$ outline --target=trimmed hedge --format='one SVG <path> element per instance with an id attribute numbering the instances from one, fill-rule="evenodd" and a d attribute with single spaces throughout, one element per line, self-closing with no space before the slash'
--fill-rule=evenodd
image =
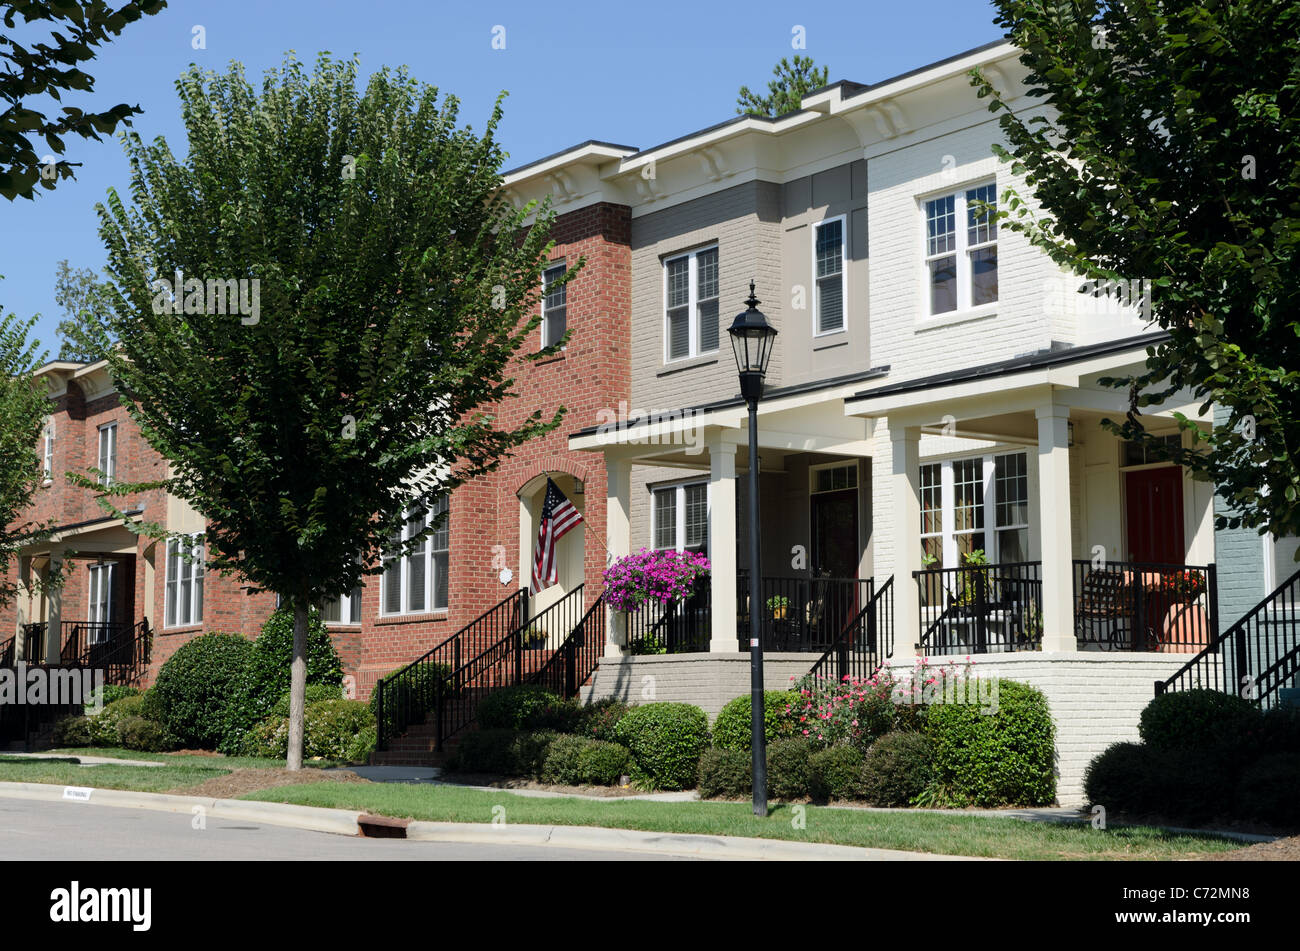
<path id="1" fill-rule="evenodd" d="M 838 745 L 814 752 L 810 755 L 808 765 L 808 794 L 814 802 L 844 801 L 857 799 L 864 761 L 863 754 L 851 745 Z"/>
<path id="2" fill-rule="evenodd" d="M 161 723 L 138 716 L 127 716 L 118 725 L 118 733 L 121 746 L 127 749 L 148 752 L 164 752 L 178 748 L 179 744 L 173 734 Z"/>
<path id="3" fill-rule="evenodd" d="M 201 635 L 179 646 L 162 667 L 151 690 L 160 721 L 185 746 L 201 749 L 214 749 L 224 734 L 228 706 L 236 686 L 244 675 L 253 647 L 251 642 L 237 634 L 213 632 Z"/>
<path id="4" fill-rule="evenodd" d="M 927 708 L 925 734 L 933 745 L 936 779 L 978 806 L 1047 805 L 1055 800 L 1054 749 L 1055 729 L 1045 695 L 1035 687 L 1014 681 L 1000 680 L 996 713 L 985 713 L 975 704 L 932 704 Z"/>
<path id="5" fill-rule="evenodd" d="M 1083 787 L 1089 805 L 1100 805 L 1109 812 L 1150 813 L 1163 804 L 1152 801 L 1154 771 L 1152 749 L 1139 743 L 1120 742 L 1111 745 L 1091 761 L 1084 774 Z"/>
<path id="6" fill-rule="evenodd" d="M 810 760 L 813 750 L 812 744 L 802 738 L 777 739 L 767 747 L 767 775 L 769 796 L 784 800 L 807 798 L 809 790 Z"/>
<path id="7" fill-rule="evenodd" d="M 720 748 L 747 751 L 751 750 L 752 734 L 752 696 L 745 695 L 729 701 L 718 714 L 712 730 L 714 745 Z M 767 743 L 794 735 L 794 722 L 786 710 L 800 699 L 798 694 L 790 691 L 764 691 L 764 731 Z"/>
<path id="8" fill-rule="evenodd" d="M 523 684 L 492 691 L 477 706 L 475 716 L 481 727 L 486 729 L 551 730 L 558 732 L 574 732 L 580 717 L 580 709 L 577 704 L 539 686 L 531 684 Z"/>
<path id="9" fill-rule="evenodd" d="M 549 743 L 546 759 L 540 777 L 543 782 L 561 785 L 614 785 L 629 770 L 630 756 L 627 749 L 619 745 L 574 735 L 560 735 Z"/>
<path id="10" fill-rule="evenodd" d="M 858 791 L 865 800 L 874 806 L 895 807 L 908 805 L 927 788 L 935 778 L 932 749 L 929 739 L 922 733 L 911 731 L 895 731 L 880 738 L 872 745 L 864 758 L 859 776 Z"/>
<path id="11" fill-rule="evenodd" d="M 1252 702 L 1232 694 L 1206 689 L 1192 690 L 1168 693 L 1155 697 L 1142 711 L 1139 722 L 1139 733 L 1144 742 L 1154 749 L 1160 751 L 1203 749 L 1214 746 L 1240 744 L 1243 738 L 1261 727 L 1261 712 Z"/>
<path id="12" fill-rule="evenodd" d="M 514 730 L 495 728 L 474 730 L 463 734 L 447 765 L 452 771 L 517 776 L 539 777 L 545 766 L 551 744 L 560 738 L 560 734 L 547 731 L 523 733 Z"/>
<path id="13" fill-rule="evenodd" d="M 582 707 L 578 732 L 591 738 L 608 742 L 614 742 L 614 732 L 618 723 L 631 707 L 623 701 L 613 698 L 605 698 Z"/>
<path id="14" fill-rule="evenodd" d="M 266 719 L 279 699 L 290 687 L 293 646 L 293 615 L 291 610 L 281 609 L 270 616 L 253 645 L 242 675 L 235 685 L 226 715 L 219 750 L 232 754 L 242 748 L 244 734 Z M 313 609 L 309 614 L 306 683 L 340 685 L 343 679 L 341 662 L 318 612 Z"/>
<path id="15" fill-rule="evenodd" d="M 655 788 L 672 790 L 688 788 L 695 783 L 699 759 L 709 744 L 708 717 L 701 708 L 685 703 L 657 702 L 633 708 L 620 719 L 614 730 L 616 741 L 629 749 L 632 759 L 632 778 Z"/>
<path id="16" fill-rule="evenodd" d="M 751 752 L 715 747 L 705 750 L 700 759 L 696 777 L 701 798 L 735 798 L 751 796 L 752 791 L 752 769 Z"/>

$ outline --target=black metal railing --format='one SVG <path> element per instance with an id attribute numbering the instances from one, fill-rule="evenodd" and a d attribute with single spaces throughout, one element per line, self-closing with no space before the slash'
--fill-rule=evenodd
<path id="1" fill-rule="evenodd" d="M 606 639 L 606 611 L 603 593 L 538 671 L 530 677 L 530 681 L 566 698 L 576 697 L 579 689 L 593 673 L 602 655 Z"/>
<path id="2" fill-rule="evenodd" d="M 919 633 L 921 646 L 930 654 L 969 654 L 1034 650 L 1040 649 L 1043 631 L 1041 561 L 1003 564 L 969 565 L 954 568 L 926 569 L 912 572 L 920 608 Z"/>
<path id="3" fill-rule="evenodd" d="M 1155 693 L 1202 688 L 1234 693 L 1252 700 L 1265 707 L 1273 705 L 1281 688 L 1299 686 L 1300 662 L 1300 571 L 1297 571 L 1250 611 L 1220 634 L 1167 680 L 1155 682 Z"/>
<path id="4" fill-rule="evenodd" d="M 0 643 L 0 668 L 7 667 L 14 667 L 16 656 L 16 644 L 18 639 L 18 634 Z"/>
<path id="5" fill-rule="evenodd" d="M 58 658 L 48 658 L 46 633 L 48 629 L 47 622 L 31 622 L 23 626 L 24 662 L 32 666 L 41 665 L 104 669 L 106 682 L 121 685 L 133 685 L 141 679 L 148 666 L 151 653 L 152 631 L 146 619 L 134 622 L 102 622 L 78 620 L 62 621 L 60 625 L 61 640 Z M 12 656 L 6 665 L 13 665 Z"/>
<path id="6" fill-rule="evenodd" d="M 711 635 L 711 579 L 706 575 L 697 580 L 691 595 L 666 606 L 657 601 L 646 602 L 636 610 L 627 613 L 627 646 L 631 654 L 667 654 L 708 652 Z"/>
<path id="7" fill-rule="evenodd" d="M 389 740 L 414 724 L 423 722 L 445 697 L 447 688 L 445 681 L 461 666 L 466 656 L 475 654 L 486 644 L 495 644 L 504 636 L 518 629 L 526 615 L 528 589 L 520 589 L 502 600 L 428 652 L 404 667 L 381 679 L 376 685 L 377 750 L 385 749 Z"/>
<path id="8" fill-rule="evenodd" d="M 823 653 L 833 645 L 872 600 L 874 585 L 873 579 L 822 577 L 787 577 L 765 576 L 761 578 L 759 611 L 764 650 Z M 737 579 L 737 639 L 741 651 L 748 652 L 751 638 L 749 607 L 750 593 L 748 572 L 741 571 Z"/>
<path id="9" fill-rule="evenodd" d="M 1073 561 L 1073 594 L 1075 631 L 1079 644 L 1105 650 L 1192 653 L 1205 649 L 1218 633 L 1217 576 L 1215 565 L 1197 566 L 1127 562 L 1094 563 L 1084 560 Z"/>
<path id="10" fill-rule="evenodd" d="M 30 622 L 23 625 L 22 630 L 24 649 L 23 658 L 27 664 L 39 664 L 44 663 L 47 624 L 43 622 Z"/>
<path id="11" fill-rule="evenodd" d="M 842 682 L 848 678 L 859 680 L 871 678 L 881 666 L 885 658 L 892 654 L 894 641 L 893 580 L 892 575 L 875 593 L 868 604 L 851 622 L 811 669 L 810 676 L 815 680 Z"/>

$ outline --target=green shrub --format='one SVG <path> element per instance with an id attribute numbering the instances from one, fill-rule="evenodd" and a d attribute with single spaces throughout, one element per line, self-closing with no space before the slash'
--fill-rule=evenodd
<path id="1" fill-rule="evenodd" d="M 326 701 L 344 699 L 342 689 L 339 685 L 325 684 L 307 684 L 305 690 L 305 705 L 309 706 L 314 703 Z M 290 710 L 290 691 L 286 691 L 273 707 L 269 715 L 287 717 Z"/>
<path id="2" fill-rule="evenodd" d="M 384 713 L 388 734 L 392 735 L 405 726 L 421 723 L 436 706 L 438 682 L 445 680 L 454 672 L 449 664 L 422 664 L 403 672 L 395 679 L 390 675 L 383 691 Z M 369 698 L 369 708 L 377 716 L 381 689 L 376 685 Z M 450 697 L 449 687 L 444 687 L 447 692 Z"/>
<path id="3" fill-rule="evenodd" d="M 252 643 L 240 635 L 213 632 L 201 635 L 181 645 L 162 667 L 151 691 L 160 713 L 159 721 L 187 747 L 212 750 L 220 742 L 225 728 L 226 710 L 236 685 L 243 676 L 252 648 Z"/>
<path id="4" fill-rule="evenodd" d="M 915 728 L 919 705 L 894 703 L 895 681 L 886 671 L 869 678 L 848 677 L 839 681 L 830 681 L 806 676 L 796 682 L 790 714 L 794 735 L 804 737 L 817 746 L 852 745 L 864 753 L 874 740 L 893 729 Z"/>
<path id="5" fill-rule="evenodd" d="M 161 752 L 175 749 L 179 747 L 177 739 L 163 724 L 138 716 L 127 716 L 118 723 L 118 733 L 120 745 L 126 749 L 150 752 Z"/>
<path id="6" fill-rule="evenodd" d="M 623 701 L 611 697 L 596 701 L 581 708 L 581 716 L 577 732 L 594 739 L 610 742 L 614 742 L 614 730 L 618 723 L 631 707 Z"/>
<path id="7" fill-rule="evenodd" d="M 366 763 L 377 744 L 377 729 L 373 724 L 363 728 L 346 747 L 344 758 L 350 762 L 359 763 Z"/>
<path id="8" fill-rule="evenodd" d="M 854 746 L 838 745 L 814 752 L 809 758 L 808 787 L 809 796 L 815 802 L 844 801 L 858 798 L 859 785 L 865 757 Z"/>
<path id="9" fill-rule="evenodd" d="M 228 704 L 219 750 L 235 753 L 240 747 L 243 735 L 270 715 L 273 707 L 290 686 L 293 646 L 293 616 L 291 611 L 283 609 L 272 614 L 253 643 L 243 674 L 235 684 Z M 306 683 L 341 685 L 342 671 L 340 660 L 318 611 L 312 610 L 309 615 Z"/>
<path id="10" fill-rule="evenodd" d="M 520 735 L 514 730 L 494 728 L 472 730 L 462 735 L 454 753 L 448 763 L 449 768 L 459 772 L 497 774 L 507 776 L 531 774 L 520 770 Z M 539 755 L 544 748 L 534 744 L 532 748 L 532 759 L 528 766 L 534 767 L 538 759 L 545 760 L 545 755 Z"/>
<path id="11" fill-rule="evenodd" d="M 483 729 L 555 729 L 559 732 L 571 732 L 557 728 L 561 724 L 573 727 L 578 719 L 577 706 L 552 692 L 534 684 L 524 684 L 492 691 L 477 705 L 475 717 Z"/>
<path id="12" fill-rule="evenodd" d="M 1257 752 L 1256 758 L 1277 753 L 1300 753 L 1300 706 L 1279 706 L 1268 709 L 1261 717 L 1258 728 L 1254 733 L 1252 746 Z"/>
<path id="13" fill-rule="evenodd" d="M 159 696 L 155 690 L 149 689 L 142 693 L 143 700 L 140 710 L 140 715 L 158 722 L 162 722 L 162 707 Z"/>
<path id="14" fill-rule="evenodd" d="M 89 721 L 87 717 L 78 715 L 61 718 L 54 726 L 51 739 L 54 746 L 59 747 L 83 747 L 92 745 L 89 730 Z"/>
<path id="15" fill-rule="evenodd" d="M 927 711 L 925 733 L 932 743 L 937 781 L 950 785 L 977 806 L 1024 805 L 1048 805 L 1055 799 L 1054 750 L 1055 729 L 1044 693 L 1030 685 L 1002 679 L 998 685 L 997 712 L 985 713 L 975 704 L 931 704 Z"/>
<path id="16" fill-rule="evenodd" d="M 288 737 L 288 717 L 269 717 L 242 734 L 239 748 L 235 752 L 241 756 L 286 759 L 287 755 Z"/>
<path id="17" fill-rule="evenodd" d="M 1142 711 L 1139 722 L 1139 732 L 1144 742 L 1157 751 L 1208 749 L 1214 747 L 1238 745 L 1244 736 L 1261 728 L 1260 710 L 1250 701 L 1232 694 L 1206 689 L 1167 693 L 1156 697 Z"/>
<path id="18" fill-rule="evenodd" d="M 695 781 L 699 757 L 709 745 L 708 717 L 699 707 L 682 703 L 658 702 L 635 707 L 620 719 L 614 731 L 616 741 L 629 749 L 632 759 L 632 778 L 656 788 L 671 790 L 689 788 Z"/>
<path id="19" fill-rule="evenodd" d="M 745 695 L 728 702 L 718 714 L 712 730 L 714 745 L 724 749 L 747 751 L 751 750 L 752 734 L 752 695 Z M 799 701 L 799 695 L 789 691 L 764 691 L 764 731 L 767 743 L 794 735 L 794 721 L 789 712 L 790 707 Z"/>
<path id="20" fill-rule="evenodd" d="M 375 721 L 366 704 L 359 701 L 332 699 L 312 703 L 305 708 L 303 756 L 309 758 L 364 760 L 374 746 Z M 245 733 L 239 751 L 242 755 L 283 758 L 287 756 L 288 742 L 288 716 L 273 714 Z"/>
<path id="21" fill-rule="evenodd" d="M 540 778 L 544 783 L 563 785 L 581 785 L 584 781 L 581 765 L 582 754 L 590 741 L 577 735 L 560 735 L 550 745 Z"/>
<path id="22" fill-rule="evenodd" d="M 138 694 L 124 697 L 105 706 L 101 712 L 81 718 L 83 722 L 79 728 L 66 727 L 64 732 L 76 729 L 78 736 L 84 736 L 84 741 L 81 745 L 104 747 L 115 747 L 121 744 L 118 727 L 123 719 L 142 715 L 144 698 Z M 84 734 L 79 731 L 84 729 Z"/>
<path id="23" fill-rule="evenodd" d="M 1243 817 L 1274 826 L 1290 829 L 1300 828 L 1300 773 L 1300 754 L 1292 752 L 1280 752 L 1263 757 L 1245 770 L 1239 782 L 1236 793 L 1239 814 Z"/>
<path id="24" fill-rule="evenodd" d="M 1122 742 L 1113 744 L 1091 761 L 1084 774 L 1083 787 L 1089 805 L 1100 805 L 1109 812 L 1118 813 L 1143 814 L 1152 812 L 1162 804 L 1153 801 L 1154 775 L 1154 757 L 1151 748 L 1139 743 Z"/>
<path id="25" fill-rule="evenodd" d="M 630 752 L 624 747 L 616 743 L 591 739 L 585 740 L 586 744 L 580 755 L 579 768 L 585 784 L 606 786 L 617 785 L 625 775 L 630 777 L 631 767 Z"/>
<path id="26" fill-rule="evenodd" d="M 544 730 L 516 733 L 512 745 L 513 764 L 510 771 L 511 775 L 522 776 L 540 780 L 551 746 L 562 735 L 556 732 Z"/>
<path id="27" fill-rule="evenodd" d="M 809 795 L 809 763 L 813 749 L 812 744 L 803 737 L 777 740 L 767 747 L 767 775 L 769 796 L 783 800 L 801 799 Z"/>
<path id="28" fill-rule="evenodd" d="M 752 790 L 752 765 L 750 752 L 714 747 L 707 749 L 701 756 L 697 772 L 698 791 L 702 798 L 734 798 L 751 796 Z"/>
<path id="29" fill-rule="evenodd" d="M 100 703 L 104 706 L 126 697 L 139 695 L 141 691 L 137 687 L 111 684 L 105 684 L 92 691 L 85 704 L 88 709 L 94 705 L 96 697 L 100 698 Z"/>
<path id="30" fill-rule="evenodd" d="M 863 799 L 875 806 L 894 807 L 909 805 L 935 781 L 931 744 L 924 733 L 912 731 L 895 731 L 877 739 L 865 755 L 859 777 L 858 791 Z"/>

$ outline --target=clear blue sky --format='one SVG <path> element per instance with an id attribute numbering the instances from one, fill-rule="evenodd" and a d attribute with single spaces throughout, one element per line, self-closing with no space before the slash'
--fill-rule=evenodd
<path id="1" fill-rule="evenodd" d="M 418 0 L 174 0 L 164 12 L 131 25 L 86 68 L 96 78 L 94 100 L 73 96 L 65 104 L 104 108 L 122 101 L 145 109 L 134 125 L 146 140 L 163 134 L 178 154 L 185 151 L 173 81 L 192 62 L 217 71 L 240 59 L 254 80 L 291 50 L 308 63 L 323 49 L 341 57 L 359 53 L 364 71 L 407 64 L 414 76 L 462 99 L 462 119 L 480 129 L 497 93 L 508 90 L 502 137 L 512 168 L 591 138 L 645 148 L 730 118 L 740 84 L 763 91 L 778 59 L 800 51 L 830 68 L 830 79 L 875 82 L 999 38 L 989 0 L 868 0 L 821 9 L 761 0 L 737 6 L 673 2 L 586 5 Z M 100 270 L 104 260 L 94 208 L 110 187 L 127 188 L 127 168 L 118 142 L 73 139 L 67 159 L 84 163 L 76 178 L 31 201 L 0 202 L 0 307 L 25 317 L 40 312 L 38 335 L 52 357 L 59 347 L 53 331 L 61 315 L 52 290 L 57 261 Z M 806 28 L 806 51 L 791 49 L 793 26 Z M 505 26 L 505 50 L 492 49 L 492 29 Z M 192 48 L 194 25 L 206 30 L 206 49 Z"/>

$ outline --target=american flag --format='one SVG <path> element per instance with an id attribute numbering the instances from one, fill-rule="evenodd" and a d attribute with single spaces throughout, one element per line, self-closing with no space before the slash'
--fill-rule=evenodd
<path id="1" fill-rule="evenodd" d="M 556 547 L 558 540 L 584 520 L 579 512 L 552 481 L 548 478 L 545 498 L 541 514 L 541 524 L 535 554 L 532 578 L 533 592 L 540 591 L 558 582 Z"/>

